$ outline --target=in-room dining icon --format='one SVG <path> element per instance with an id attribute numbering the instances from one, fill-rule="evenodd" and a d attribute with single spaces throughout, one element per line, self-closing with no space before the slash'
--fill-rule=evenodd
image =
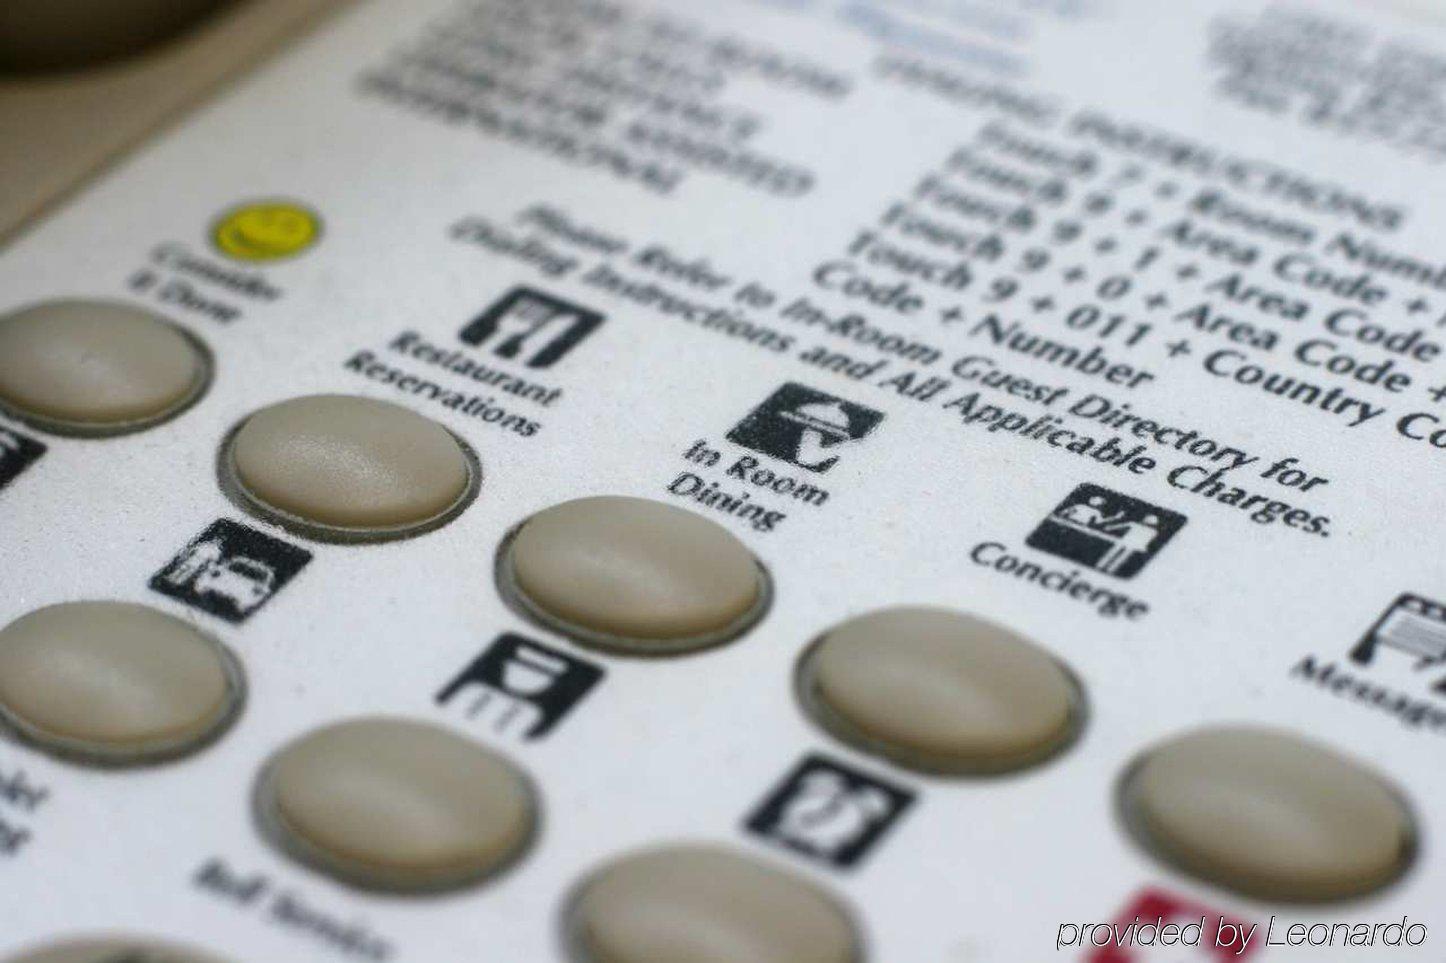
<path id="1" fill-rule="evenodd" d="M 727 434 L 728 441 L 817 473 L 827 472 L 839 461 L 840 453 L 869 435 L 884 419 L 883 413 L 797 383 L 787 383 L 775 391 Z"/>
<path id="2" fill-rule="evenodd" d="M 1162 550 L 1187 521 L 1185 516 L 1096 485 L 1085 484 L 1078 487 L 1035 529 L 1026 542 L 1030 547 L 1067 559 L 1122 579 L 1131 578 Z"/>

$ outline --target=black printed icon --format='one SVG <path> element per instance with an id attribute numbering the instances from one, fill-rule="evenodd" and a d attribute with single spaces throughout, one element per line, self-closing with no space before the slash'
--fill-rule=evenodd
<path id="1" fill-rule="evenodd" d="M 732 429 L 726 437 L 731 442 L 818 473 L 826 472 L 838 462 L 841 450 L 871 433 L 885 417 L 882 413 L 796 383 L 786 383 Z"/>
<path id="2" fill-rule="evenodd" d="M 1372 665 L 1381 646 L 1415 658 L 1414 669 L 1421 671 L 1446 663 L 1446 606 L 1418 595 L 1406 593 L 1399 597 L 1351 651 L 1350 658 L 1360 665 Z M 1446 678 L 1432 688 L 1446 694 Z"/>
<path id="3" fill-rule="evenodd" d="M 1026 540 L 1029 546 L 1123 579 L 1131 578 L 1162 550 L 1187 521 L 1185 516 L 1098 486 L 1086 484 L 1078 487 Z"/>
<path id="4" fill-rule="evenodd" d="M 570 351 L 604 321 L 604 314 L 527 287 L 517 287 L 488 307 L 461 331 L 462 342 L 476 346 L 489 345 L 493 355 L 507 359 L 524 359 L 529 368 L 547 368 Z"/>
<path id="5" fill-rule="evenodd" d="M 35 462 L 47 451 L 47 447 L 38 441 L 5 428 L 0 428 L 0 489 L 4 488 Z"/>
<path id="6" fill-rule="evenodd" d="M 815 753 L 804 758 L 749 816 L 744 825 L 748 831 L 774 843 L 837 867 L 846 868 L 856 865 L 914 802 L 915 794 Z"/>
<path id="7" fill-rule="evenodd" d="M 468 719 L 485 721 L 498 734 L 516 735 L 525 740 L 540 739 L 553 729 L 588 693 L 605 675 L 601 668 L 516 634 L 504 633 L 436 696 L 438 704 L 445 705 L 461 693 L 471 695 L 464 711 Z"/>
<path id="8" fill-rule="evenodd" d="M 290 581 L 313 558 L 310 552 L 238 523 L 221 518 L 191 542 L 149 581 L 151 589 L 233 623 L 243 622 Z"/>

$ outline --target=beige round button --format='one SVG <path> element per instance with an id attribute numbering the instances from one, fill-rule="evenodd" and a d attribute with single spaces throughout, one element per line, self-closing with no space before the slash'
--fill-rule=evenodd
<path id="1" fill-rule="evenodd" d="M 1180 736 L 1149 750 L 1128 770 L 1120 793 L 1126 821 L 1138 839 L 1158 856 L 1186 871 L 1251 896 L 1289 900 L 1332 900 L 1358 895 L 1380 888 L 1400 874 L 1413 856 L 1416 838 L 1412 816 L 1393 788 L 1368 769 L 1326 747 L 1278 730 L 1243 726 L 1203 729 Z"/>
<path id="2" fill-rule="evenodd" d="M 432 528 L 457 514 L 475 492 L 478 472 L 459 441 L 441 425 L 406 408 L 379 400 L 343 395 L 318 395 L 291 399 L 260 410 L 248 418 L 232 437 L 225 464 L 244 501 L 273 519 L 299 527 L 308 534 L 322 538 L 355 539 L 399 537 Z"/>
<path id="3" fill-rule="evenodd" d="M 8 963 L 223 963 L 221 958 L 189 948 L 143 939 L 108 938 L 67 941 L 9 958 Z"/>
<path id="4" fill-rule="evenodd" d="M 303 736 L 276 754 L 264 771 L 256 794 L 261 824 L 277 844 L 300 860 L 354 885 L 388 891 L 430 891 L 457 887 L 481 880 L 513 862 L 531 840 L 537 818 L 535 798 L 526 778 L 503 758 L 442 727 L 400 719 L 369 716 L 333 724 Z"/>
<path id="5" fill-rule="evenodd" d="M 803 705 L 819 724 L 851 744 L 915 769 L 946 773 L 985 773 L 1019 769 L 1054 754 L 1074 739 L 1082 722 L 1084 700 L 1075 679 L 1054 657 L 1028 640 L 990 622 L 943 608 L 899 607 L 872 612 L 845 622 L 827 633 L 804 654 L 797 676 Z"/>
<path id="6" fill-rule="evenodd" d="M 210 379 L 210 363 L 197 341 L 161 317 L 136 307 L 113 302 L 51 301 L 0 316 L 0 403 L 35 425 L 57 432 L 96 435 L 117 434 L 151 426 L 178 413 L 198 398 Z"/>
<path id="7" fill-rule="evenodd" d="M 501 567 L 502 590 L 535 617 L 580 641 L 618 650 L 659 654 L 686 651 L 720 643 L 738 635 L 761 616 L 769 597 L 767 575 L 747 548 L 727 530 L 709 519 L 664 503 L 641 498 L 602 496 L 570 501 L 545 510 L 525 521 L 507 545 Z"/>
<path id="8" fill-rule="evenodd" d="M 664 960 L 697 963 L 854 963 L 863 957 L 861 942 L 847 913 L 820 889 L 799 877 L 719 847 L 696 845 L 676 845 L 627 855 L 603 867 L 580 886 L 571 903 L 566 928 L 578 963 L 659 963 Z"/>
<path id="9" fill-rule="evenodd" d="M 243 697 L 243 684 L 239 664 L 220 644 L 187 623 L 142 605 L 116 602 L 90 601 L 58 604 L 31 612 L 0 630 L 0 719 L 26 740 L 54 753 L 106 764 L 138 764 L 186 754 L 208 743 L 236 716 Z"/>

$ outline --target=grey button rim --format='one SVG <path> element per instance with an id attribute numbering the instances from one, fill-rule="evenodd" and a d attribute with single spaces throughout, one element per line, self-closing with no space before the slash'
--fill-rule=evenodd
<path id="1" fill-rule="evenodd" d="M 151 415 L 141 418 L 101 424 L 53 417 L 30 412 L 0 397 L 0 412 L 37 430 L 56 436 L 84 439 L 108 439 L 139 433 L 159 426 L 178 417 L 200 402 L 209 391 L 215 377 L 215 356 L 205 341 L 188 329 L 146 306 L 111 298 L 61 297 L 26 303 L 3 313 L 8 314 L 59 302 L 72 302 L 143 310 L 181 336 L 197 354 L 197 377 L 184 394 L 169 406 Z"/>
<path id="2" fill-rule="evenodd" d="M 140 951 L 148 954 L 164 954 L 159 957 L 161 963 L 228 963 L 224 958 L 207 949 L 171 941 L 169 937 L 138 936 L 127 933 L 105 933 L 101 932 L 58 937 L 39 943 L 28 944 L 15 955 L 4 957 L 4 963 L 31 963 L 61 953 L 104 951 L 107 955 L 99 960 L 112 959 L 111 954 L 120 948 L 130 952 Z"/>
<path id="3" fill-rule="evenodd" d="M 717 849 L 754 861 L 767 868 L 796 879 L 811 887 L 819 897 L 829 903 L 850 926 L 854 940 L 854 952 L 848 963 L 864 963 L 872 959 L 867 929 L 860 924 L 859 916 L 850 902 L 843 898 L 830 887 L 792 867 L 726 841 L 702 838 L 675 838 L 641 843 L 602 857 L 582 873 L 567 890 L 561 902 L 557 917 L 556 932 L 566 963 L 604 963 L 588 949 L 579 910 L 589 887 L 620 863 L 637 856 L 674 849 Z"/>
<path id="4" fill-rule="evenodd" d="M 855 750 L 908 770 L 928 776 L 960 778 L 1002 779 L 1025 774 L 1057 760 L 1077 747 L 1090 724 L 1092 712 L 1085 684 L 1072 666 L 1049 650 L 1039 647 L 1062 672 L 1070 688 L 1069 724 L 1059 739 L 1044 746 L 1037 752 L 996 765 L 942 765 L 932 758 L 870 735 L 832 708 L 819 692 L 813 672 L 815 657 L 829 636 L 845 619 L 834 624 L 811 640 L 795 662 L 793 684 L 795 696 L 805 715 L 829 735 Z M 960 609 L 962 614 L 973 614 Z"/>
<path id="5" fill-rule="evenodd" d="M 701 634 L 671 638 L 637 638 L 599 631 L 556 616 L 532 600 L 522 588 L 517 578 L 512 557 L 512 547 L 518 535 L 531 519 L 542 512 L 573 499 L 564 499 L 533 512 L 508 530 L 499 545 L 494 562 L 494 577 L 500 597 L 514 612 L 543 629 L 565 637 L 585 647 L 611 654 L 649 659 L 685 656 L 721 647 L 740 638 L 761 622 L 772 608 L 775 592 L 772 574 L 764 563 L 749 549 L 755 568 L 757 596 L 748 609 L 722 628 Z M 655 501 L 644 496 L 623 496 Z"/>
<path id="6" fill-rule="evenodd" d="M 1343 754 L 1332 746 L 1288 728 L 1267 723 L 1234 720 L 1226 722 L 1209 722 L 1174 731 L 1152 742 L 1131 757 L 1116 779 L 1113 800 L 1116 819 L 1139 852 L 1158 866 L 1238 895 L 1288 906 L 1318 906 L 1376 897 L 1401 883 L 1414 869 L 1419 860 L 1422 838 L 1422 822 L 1411 800 L 1395 781 L 1353 757 L 1346 757 L 1374 776 L 1399 805 L 1407 821 L 1407 831 L 1393 874 L 1366 887 L 1337 893 L 1311 896 L 1284 893 L 1268 885 L 1256 886 L 1245 885 L 1223 873 L 1212 873 L 1173 855 L 1177 850 L 1151 832 L 1138 807 L 1138 778 L 1151 756 L 1182 737 L 1222 728 L 1242 728 L 1270 731 Z"/>
<path id="7" fill-rule="evenodd" d="M 254 517 L 312 541 L 335 544 L 372 544 L 404 540 L 424 535 L 446 526 L 466 511 L 479 496 L 484 479 L 484 471 L 479 454 L 467 441 L 446 425 L 406 406 L 401 406 L 441 427 L 459 447 L 468 473 L 467 483 L 456 499 L 442 511 L 420 521 L 391 526 L 341 526 L 314 521 L 269 504 L 251 492 L 241 480 L 234 460 L 234 444 L 236 437 L 254 415 L 272 405 L 308 396 L 295 394 L 257 407 L 230 427 L 224 435 L 216 460 L 216 475 L 221 491 L 234 505 Z M 350 395 L 368 400 L 381 400 L 368 395 Z"/>
<path id="8" fill-rule="evenodd" d="M 293 744 L 333 725 L 365 718 L 385 718 L 442 727 L 421 717 L 398 715 L 357 715 L 315 723 L 295 734 L 268 755 L 252 785 L 250 805 L 253 825 L 262 838 L 280 853 L 302 866 L 341 884 L 372 895 L 402 897 L 422 897 L 465 891 L 492 884 L 517 870 L 539 843 L 544 831 L 546 814 L 537 781 L 509 756 L 486 744 L 477 745 L 491 753 L 518 779 L 529 804 L 530 826 L 511 851 L 491 866 L 441 878 L 403 882 L 376 870 L 364 861 L 337 856 L 330 851 L 309 841 L 303 834 L 291 828 L 280 811 L 275 785 L 277 761 Z"/>
<path id="9" fill-rule="evenodd" d="M 61 761 L 103 769 L 128 769 L 159 765 L 184 759 L 200 752 L 219 741 L 234 725 L 244 710 L 249 698 L 249 690 L 243 665 L 238 656 L 214 635 L 191 623 L 187 623 L 212 649 L 217 656 L 225 676 L 228 698 L 222 709 L 203 733 L 153 744 L 142 749 L 131 747 L 104 748 L 86 740 L 54 735 L 38 729 L 0 702 L 0 731 L 21 744 Z M 98 601 L 92 598 L 71 601 Z"/>

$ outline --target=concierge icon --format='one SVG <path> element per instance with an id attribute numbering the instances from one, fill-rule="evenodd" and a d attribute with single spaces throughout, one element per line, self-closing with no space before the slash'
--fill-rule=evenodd
<path id="1" fill-rule="evenodd" d="M 1078 563 L 1122 579 L 1128 579 L 1139 573 L 1166 545 L 1187 522 L 1185 516 L 1099 486 L 1086 484 L 1078 487 L 1034 530 L 1025 543 L 1031 547 Z"/>

